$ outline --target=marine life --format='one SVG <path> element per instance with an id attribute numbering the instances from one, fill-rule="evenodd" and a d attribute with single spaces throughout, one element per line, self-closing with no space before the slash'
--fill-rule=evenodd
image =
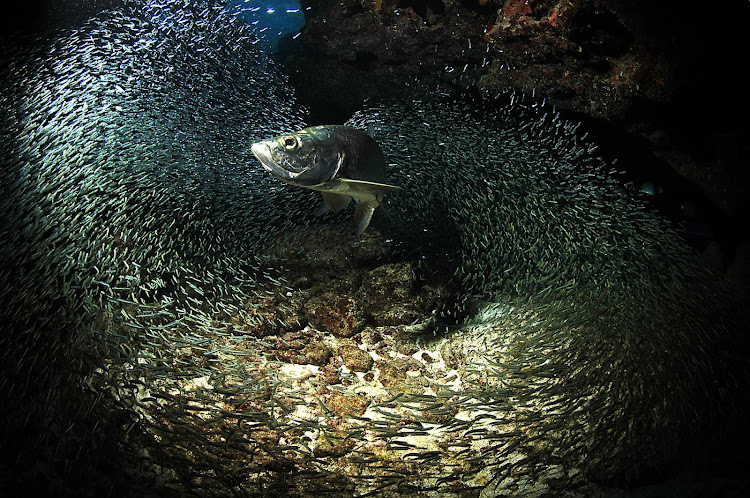
<path id="1" fill-rule="evenodd" d="M 546 104 L 510 93 L 496 97 L 418 92 L 413 98 L 369 104 L 344 124 L 356 130 L 379 129 L 378 145 L 388 159 L 388 183 L 405 189 L 389 206 L 391 218 L 376 216 L 361 237 L 336 230 L 344 212 L 314 217 L 318 196 L 307 188 L 286 188 L 257 166 L 248 144 L 305 126 L 303 113 L 283 75 L 259 47 L 257 33 L 219 0 L 135 1 L 33 43 L 7 46 L 0 56 L 0 256 L 0 386 L 0 482 L 12 495 L 133 496 L 156 494 L 308 496 L 317 492 L 343 496 L 378 494 L 459 496 L 588 493 L 670 463 L 704 425 L 712 425 L 744 378 L 736 374 L 747 363 L 732 334 L 738 306 L 727 284 L 706 268 L 666 221 L 646 208 L 634 188 L 624 184 L 576 124 L 562 119 Z M 309 188 L 337 179 L 289 159 L 274 172 Z M 384 183 L 383 171 L 360 181 Z"/>
<path id="2" fill-rule="evenodd" d="M 279 179 L 290 184 L 322 192 L 323 204 L 315 215 L 319 216 L 329 211 L 337 212 L 347 207 L 353 197 L 357 201 L 354 218 L 358 236 L 366 229 L 370 222 L 374 210 L 382 203 L 385 192 L 400 189 L 395 186 L 385 184 L 386 166 L 382 152 L 373 138 L 366 133 L 348 126 L 326 125 L 306 128 L 299 131 L 253 144 L 251 149 L 266 170 Z"/>

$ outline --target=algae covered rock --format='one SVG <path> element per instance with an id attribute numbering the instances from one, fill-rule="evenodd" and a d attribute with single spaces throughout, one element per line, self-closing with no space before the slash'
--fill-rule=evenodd
<path id="1" fill-rule="evenodd" d="M 363 329 L 365 325 L 364 312 L 354 299 L 348 296 L 343 296 L 331 293 L 324 293 L 309 300 L 306 305 L 305 311 L 312 325 L 328 331 L 339 337 L 350 337 Z"/>

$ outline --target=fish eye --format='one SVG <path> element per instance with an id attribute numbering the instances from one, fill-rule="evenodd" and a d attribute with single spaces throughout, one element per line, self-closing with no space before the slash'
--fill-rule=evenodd
<path id="1" fill-rule="evenodd" d="M 294 137 L 288 136 L 290 137 L 285 137 L 283 140 L 283 144 L 286 149 L 290 150 L 294 150 L 297 146 L 297 141 Z"/>

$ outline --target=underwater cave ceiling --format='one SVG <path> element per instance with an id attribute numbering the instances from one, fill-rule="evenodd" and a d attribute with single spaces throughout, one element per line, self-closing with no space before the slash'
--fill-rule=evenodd
<path id="1" fill-rule="evenodd" d="M 594 119 L 591 134 L 604 128 L 603 137 L 596 137 L 604 154 L 607 140 L 613 140 L 621 166 L 644 170 L 636 181 L 655 174 L 659 182 L 678 186 L 678 197 L 705 197 L 720 217 L 732 219 L 736 226 L 747 209 L 748 178 L 747 167 L 750 157 L 746 138 L 750 132 L 745 116 L 749 114 L 748 99 L 741 99 L 746 81 L 737 62 L 749 50 L 743 22 L 750 14 L 750 3 L 740 0 L 722 3 L 721 7 L 687 8 L 679 0 L 580 0 L 302 0 L 307 23 L 298 38 L 284 42 L 279 54 L 302 103 L 310 109 L 309 123 L 345 121 L 368 100 L 409 91 L 404 82 L 418 80 L 424 83 L 501 90 L 509 87 L 537 93 L 577 120 Z M 102 10 L 124 4 L 124 0 L 40 0 L 16 6 L 3 5 L 2 32 L 42 30 L 50 26 L 73 25 Z M 629 149 L 632 159 L 623 158 L 622 149 Z"/>
<path id="2" fill-rule="evenodd" d="M 738 1 L 722 4 L 721 10 L 686 8 L 683 2 L 670 0 L 658 2 L 611 0 L 352 0 L 310 1 L 303 1 L 308 21 L 296 45 L 288 44 L 284 67 L 299 93 L 300 100 L 310 107 L 313 122 L 348 118 L 367 99 L 406 91 L 402 82 L 418 80 L 428 84 L 441 83 L 453 87 L 485 88 L 495 91 L 510 87 L 535 92 L 578 119 L 594 119 L 594 129 L 603 127 L 624 138 L 614 138 L 621 159 L 622 140 L 657 162 L 665 163 L 681 177 L 698 186 L 723 215 L 735 216 L 746 207 L 748 148 L 740 138 L 748 135 L 746 99 L 738 99 L 745 81 L 736 62 L 748 46 L 741 20 L 748 17 L 750 4 Z M 633 157 L 634 168 L 657 169 L 652 163 L 644 167 L 642 157 Z"/>

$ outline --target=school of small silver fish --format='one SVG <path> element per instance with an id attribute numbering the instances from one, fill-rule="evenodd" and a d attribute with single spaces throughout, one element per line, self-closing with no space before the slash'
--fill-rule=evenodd
<path id="1" fill-rule="evenodd" d="M 276 64 L 257 44 L 259 34 L 220 1 L 132 2 L 50 37 L 4 51 L 0 68 L 0 255 L 0 388 L 2 445 L 17 456 L 0 464 L 0 479 L 12 489 L 48 491 L 58 483 L 66 492 L 151 493 L 309 496 L 312 491 L 347 497 L 375 493 L 454 496 L 562 492 L 620 478 L 636 466 L 667 462 L 700 418 L 722 410 L 723 380 L 735 361 L 729 340 L 735 304 L 723 282 L 703 266 L 668 223 L 652 212 L 598 154 L 586 135 L 540 100 L 510 93 L 499 97 L 455 97 L 417 90 L 413 99 L 373 103 L 344 123 L 364 143 L 374 140 L 383 155 L 368 166 L 375 176 L 324 176 L 302 186 L 271 167 L 283 164 L 253 145 L 270 141 L 289 150 L 298 147 L 305 114 Z M 370 327 L 365 333 L 394 345 L 389 358 L 363 341 L 334 348 L 331 363 L 317 366 L 296 365 L 268 355 L 285 351 L 284 340 L 272 339 L 294 299 L 314 291 L 290 280 L 288 269 L 267 262 L 278 237 L 293 233 L 291 246 L 303 246 L 306 230 L 335 226 L 351 233 L 350 197 L 360 201 L 355 213 L 358 234 L 389 245 L 402 257 L 450 279 L 452 295 L 434 310 L 427 333 L 395 336 L 393 327 Z M 379 370 L 344 369 L 336 356 L 365 350 Z M 238 331 L 238 316 L 253 315 L 252 324 L 272 331 L 261 335 Z M 333 346 L 342 339 L 308 326 L 302 332 Z M 386 383 L 390 360 L 405 372 L 403 381 Z M 339 399 L 357 400 L 362 409 L 351 411 Z M 354 147 L 346 160 L 362 160 Z M 272 305 L 277 318 L 262 315 Z"/>

